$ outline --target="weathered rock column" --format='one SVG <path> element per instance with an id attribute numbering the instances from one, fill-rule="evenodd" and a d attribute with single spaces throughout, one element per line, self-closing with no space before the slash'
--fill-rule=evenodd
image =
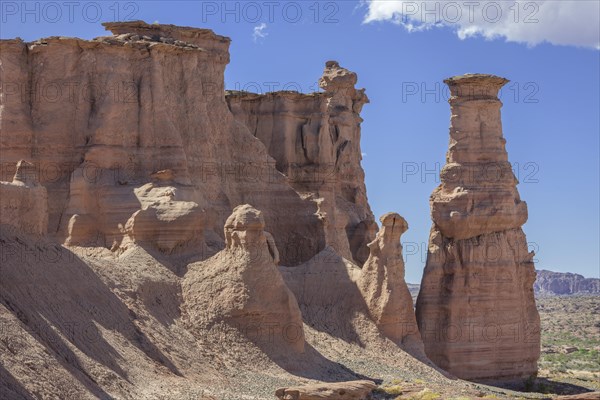
<path id="1" fill-rule="evenodd" d="M 360 144 L 362 119 L 360 115 L 363 105 L 369 102 L 365 90 L 355 88 L 358 79 L 357 74 L 341 66 L 335 61 L 328 61 L 319 82 L 322 92 L 306 94 L 289 91 L 270 92 L 263 95 L 245 92 L 228 92 L 226 98 L 235 119 L 247 127 L 265 146 L 275 160 L 277 169 L 286 176 L 289 183 L 296 191 L 313 200 L 318 206 L 318 214 L 324 226 L 326 243 L 347 259 L 363 265 L 369 255 L 368 243 L 374 240 L 378 228 L 368 202 L 364 174 L 361 164 L 362 154 Z M 296 240 L 291 240 L 292 247 L 297 247 Z"/>
<path id="2" fill-rule="evenodd" d="M 226 248 L 206 261 L 191 266 L 185 277 L 182 287 L 184 303 L 182 307 L 183 320 L 198 337 L 206 337 L 219 342 L 224 331 L 220 331 L 218 327 L 223 324 L 243 335 L 258 346 L 271 357 L 294 356 L 304 352 L 305 339 L 302 316 L 296 298 L 286 285 L 278 268 L 279 253 L 272 235 L 264 230 L 266 225 L 262 212 L 250 205 L 246 204 L 235 208 L 225 224 L 224 229 Z"/>
<path id="3" fill-rule="evenodd" d="M 527 220 L 527 204 L 521 201 L 516 187 L 517 181 L 509 164 L 502 131 L 500 112 L 502 104 L 497 96 L 500 89 L 508 80 L 496 76 L 479 74 L 469 74 L 446 79 L 451 92 L 450 104 L 452 113 L 450 131 L 450 140 L 446 163 L 441 172 L 441 184 L 431 195 L 430 202 L 433 224 L 430 235 L 427 261 L 416 306 L 417 320 L 428 357 L 440 367 L 463 379 L 486 380 L 523 378 L 536 374 L 540 348 L 540 324 L 533 291 L 535 272 L 532 253 L 528 251 L 526 239 L 521 227 Z"/>
<path id="4" fill-rule="evenodd" d="M 382 226 L 375 239 L 369 244 L 370 254 L 361 271 L 361 275 L 358 281 L 358 286 L 365 300 L 371 317 L 376 323 L 384 335 L 395 342 L 406 346 L 416 346 L 422 354 L 423 348 L 416 323 L 413 305 L 413 301 L 405 280 L 405 267 L 402 255 L 401 235 L 408 230 L 408 223 L 398 213 L 387 213 L 380 218 Z"/>

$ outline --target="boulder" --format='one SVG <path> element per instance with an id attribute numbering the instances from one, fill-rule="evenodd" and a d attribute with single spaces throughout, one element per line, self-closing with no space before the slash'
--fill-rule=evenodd
<path id="1" fill-rule="evenodd" d="M 369 395 L 377 386 L 374 382 L 367 380 L 359 380 L 355 381 L 339 382 L 314 384 L 292 387 L 278 389 L 274 394 L 281 400 L 360 400 L 367 399 Z"/>

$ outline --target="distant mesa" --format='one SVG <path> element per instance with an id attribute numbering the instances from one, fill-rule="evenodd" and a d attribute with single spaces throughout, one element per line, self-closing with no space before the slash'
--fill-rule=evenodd
<path id="1" fill-rule="evenodd" d="M 537 277 L 534 286 L 536 294 L 543 295 L 566 295 L 589 294 L 600 294 L 600 278 L 586 278 L 580 274 L 555 272 L 546 270 L 537 270 Z"/>

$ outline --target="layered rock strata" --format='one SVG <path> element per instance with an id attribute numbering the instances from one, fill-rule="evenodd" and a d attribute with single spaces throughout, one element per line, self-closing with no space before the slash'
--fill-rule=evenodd
<path id="1" fill-rule="evenodd" d="M 417 319 L 428 357 L 440 367 L 462 378 L 475 380 L 520 378 L 535 375 L 540 351 L 540 323 L 533 292 L 535 277 L 533 254 L 528 251 L 526 238 L 521 228 L 527 217 L 526 204 L 520 200 L 516 187 L 517 181 L 509 164 L 501 124 L 500 109 L 502 105 L 497 96 L 499 90 L 508 80 L 491 75 L 470 74 L 446 79 L 451 92 L 450 104 L 452 113 L 450 131 L 450 142 L 446 164 L 441 172 L 441 184 L 432 194 L 430 201 L 433 224 L 429 240 L 428 256 L 416 307 Z"/>
<path id="2" fill-rule="evenodd" d="M 226 98 L 234 117 L 243 124 L 258 138 L 263 142 L 269 153 L 276 161 L 276 168 L 288 177 L 290 183 L 294 188 L 319 204 L 319 214 L 325 224 L 327 243 L 345 258 L 362 265 L 370 254 L 367 244 L 373 240 L 377 230 L 377 226 L 367 200 L 364 172 L 361 167 L 360 130 L 361 119 L 360 114 L 363 105 L 369 101 L 363 89 L 355 89 L 357 74 L 341 67 L 336 61 L 328 61 L 319 82 L 322 92 L 307 94 L 289 91 L 267 93 L 263 95 L 245 92 L 228 92 Z"/>
<path id="3" fill-rule="evenodd" d="M 165 252 L 170 253 L 179 247 L 183 247 L 194 240 L 202 241 L 205 221 L 205 210 L 201 209 L 197 203 L 193 201 L 178 200 L 179 191 L 174 186 L 159 186 L 149 183 L 134 191 L 141 204 L 141 209 L 135 212 L 126 224 L 126 231 L 130 239 L 138 243 L 148 243 Z"/>
<path id="4" fill-rule="evenodd" d="M 193 266 L 186 275 L 183 285 L 184 309 L 184 317 L 194 331 L 209 331 L 220 323 L 225 323 L 268 349 L 269 354 L 302 353 L 304 350 L 304 338 L 302 317 L 296 299 L 285 284 L 277 267 L 278 252 L 271 235 L 264 231 L 265 222 L 261 212 L 249 205 L 243 205 L 235 208 L 225 225 L 226 248 L 211 258 L 202 263 Z M 257 331 L 265 334 L 256 335 Z"/>
<path id="5" fill-rule="evenodd" d="M 45 188 L 39 184 L 35 167 L 27 161 L 21 160 L 16 165 L 16 172 L 11 182 L 0 182 L 0 224 L 5 224 L 10 225 L 30 234 L 41 235 L 47 233 L 48 220 L 47 199 L 47 192 Z"/>
<path id="6" fill-rule="evenodd" d="M 222 226 L 233 207 L 248 202 L 260 208 L 280 250 L 282 264 L 296 265 L 309 259 L 325 247 L 325 231 L 315 202 L 298 194 L 276 168 L 264 145 L 233 117 L 227 106 L 224 93 L 224 69 L 229 60 L 229 40 L 208 30 L 137 22 L 104 24 L 115 35 L 88 40 L 62 37 L 52 37 L 27 43 L 17 39 L 0 41 L 2 72 L 2 106 L 0 110 L 0 145 L 3 181 L 14 175 L 14 164 L 21 159 L 28 159 L 39 172 L 40 182 L 48 191 L 48 231 L 62 242 L 104 246 L 116 250 L 123 247 L 131 232 L 156 230 L 161 223 L 149 229 L 148 220 L 162 221 L 162 216 L 145 218 L 144 206 L 136 193 L 151 183 L 158 187 L 177 189 L 178 201 L 196 203 L 198 209 L 210 210 L 204 224 L 204 241 L 218 249 L 224 246 Z M 170 170 L 169 177 L 158 172 Z M 138 224 L 127 224 L 132 217 Z M 196 205 L 184 206 L 190 211 Z"/>
<path id="7" fill-rule="evenodd" d="M 379 233 L 367 201 L 360 147 L 360 110 L 368 100 L 363 91 L 355 89 L 357 75 L 330 60 L 319 83 L 324 92 L 306 94 L 284 92 L 261 95 L 224 92 L 224 69 L 229 60 L 229 40 L 209 30 L 134 22 L 104 24 L 114 35 L 88 40 L 54 37 L 26 43 L 18 39 L 0 41 L 0 133 L 1 171 L 0 198 L 3 257 L 0 299 L 0 318 L 14 322 L 3 334 L 1 389 L 55 398 L 146 398 L 194 396 L 187 388 L 226 388 L 239 394 L 245 384 L 269 386 L 308 380 L 350 380 L 372 372 L 359 359 L 389 358 L 392 365 L 431 377 L 440 377 L 401 350 L 426 361 L 406 285 L 400 238 L 408 224 L 397 214 L 385 214 Z M 531 290 L 534 275 L 521 226 L 527 217 L 525 204 L 519 200 L 514 176 L 508 173 L 496 94 L 504 79 L 486 76 L 451 78 L 453 121 L 451 146 L 441 185 L 432 197 L 433 226 L 428 263 L 419 300 L 419 326 L 427 341 L 427 352 L 440 366 L 468 378 L 513 377 L 534 374 L 539 323 Z M 374 384 L 365 381 L 286 388 L 278 396 L 365 397 Z M 470 337 L 427 336 L 434 332 L 452 333 L 466 323 Z M 22 366 L 50 363 L 46 375 Z M 499 175 L 494 182 L 480 175 L 491 165 Z M 470 98 L 459 91 L 464 88 L 482 90 Z M 259 371 L 260 375 L 239 374 L 240 369 Z M 517 340 L 508 346 L 507 327 Z M 390 375 L 385 365 L 373 374 Z M 27 336 L 27 346 L 12 340 Z M 490 262 L 489 249 L 498 251 Z M 56 252 L 60 258 L 41 257 Z"/>

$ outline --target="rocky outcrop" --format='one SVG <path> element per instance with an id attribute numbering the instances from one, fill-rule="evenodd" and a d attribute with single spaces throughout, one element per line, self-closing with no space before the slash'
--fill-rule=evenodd
<path id="1" fill-rule="evenodd" d="M 412 298 L 405 281 L 405 271 L 400 240 L 401 236 L 408 228 L 408 223 L 399 215 L 395 213 L 388 213 L 380 218 L 382 226 L 374 241 L 369 243 L 370 255 L 362 269 L 358 284 L 371 316 L 385 336 L 399 343 L 422 345 L 418 331 L 413 306 Z"/>
<path id="2" fill-rule="evenodd" d="M 0 41 L 2 69 L 2 107 L 0 111 L 0 149 L 5 166 L 27 158 L 40 172 L 40 182 L 48 191 L 48 231 L 60 241 L 102 246 L 115 250 L 124 248 L 132 233 L 127 224 L 134 213 L 144 209 L 136 193 L 150 183 L 177 189 L 178 201 L 189 201 L 210 212 L 203 228 L 206 242 L 216 248 L 225 246 L 221 228 L 233 207 L 248 202 L 262 210 L 268 230 L 273 233 L 284 265 L 296 265 L 309 259 L 325 247 L 325 229 L 317 214 L 318 204 L 293 190 L 286 177 L 277 170 L 264 145 L 231 115 L 224 97 L 224 69 L 229 60 L 229 39 L 215 34 L 211 30 L 136 22 L 105 24 L 115 35 L 88 40 L 54 37 L 26 43 L 18 39 Z M 146 225 L 143 212 L 137 215 L 138 227 Z M 14 173 L 14 168 L 2 168 L 6 179 Z M 157 210 L 156 221 L 164 220 L 162 211 Z M 159 173 L 170 169 L 167 177 Z"/>
<path id="3" fill-rule="evenodd" d="M 374 382 L 366 380 L 359 380 L 357 381 L 340 382 L 332 383 L 316 384 L 285 388 L 278 389 L 274 395 L 281 400 L 322 400 L 326 399 L 335 400 L 358 400 L 367 399 L 369 395 L 377 386 Z"/>
<path id="4" fill-rule="evenodd" d="M 268 349 L 269 354 L 301 353 L 305 350 L 302 318 L 296 299 L 285 284 L 276 265 L 278 253 L 271 236 L 264 231 L 265 222 L 261 212 L 249 205 L 243 205 L 235 208 L 225 225 L 226 248 L 213 257 L 200 264 L 193 265 L 186 275 L 183 285 L 184 311 L 185 319 L 193 331 L 209 331 L 223 322 L 248 337 L 248 331 L 255 334 L 249 338 Z"/>
<path id="5" fill-rule="evenodd" d="M 508 80 L 491 75 L 469 74 L 446 80 L 451 92 L 450 104 L 452 112 L 450 132 L 450 142 L 446 164 L 441 172 L 441 184 L 433 193 L 430 200 L 433 224 L 430 235 L 427 261 L 416 306 L 417 319 L 428 357 L 440 367 L 462 378 L 478 380 L 520 378 L 535 375 L 540 351 L 540 323 L 533 292 L 535 277 L 533 254 L 528 251 L 526 238 L 520 226 L 527 220 L 526 204 L 520 200 L 516 187 L 517 182 L 510 167 L 502 133 L 500 114 L 501 103 L 497 96 L 499 90 Z"/>
<path id="6" fill-rule="evenodd" d="M 5 224 L 10 225 L 30 234 L 41 235 L 47 233 L 48 218 L 47 201 L 47 193 L 45 188 L 39 184 L 35 166 L 27 161 L 21 160 L 16 165 L 16 172 L 11 182 L 0 182 L 0 224 Z"/>
<path id="7" fill-rule="evenodd" d="M 520 227 L 527 221 L 527 210 L 526 203 L 521 201 L 516 187 L 517 181 L 512 170 L 505 147 L 506 141 L 502 135 L 502 129 L 500 113 L 501 102 L 497 98 L 498 90 L 508 81 L 503 78 L 486 75 L 465 75 L 446 80 L 452 95 L 450 102 L 452 111 L 449 148 L 446 159 L 446 163 L 441 172 L 442 184 L 432 193 L 431 210 L 432 219 L 445 236 L 458 240 Z"/>
<path id="8" fill-rule="evenodd" d="M 205 222 L 205 212 L 194 201 L 184 201 L 176 200 L 178 191 L 176 187 L 156 187 L 150 183 L 134 191 L 143 207 L 134 213 L 126 225 L 126 231 L 132 241 L 139 243 L 150 243 L 160 250 L 169 253 L 179 247 L 183 247 L 195 239 L 201 243 L 203 238 L 203 226 Z"/>
<path id="9" fill-rule="evenodd" d="M 600 279 L 596 278 L 586 278 L 581 275 L 573 273 L 563 273 L 544 270 L 537 270 L 537 277 L 534 285 L 534 289 L 537 294 L 560 295 L 585 294 L 600 294 Z"/>
<path id="10" fill-rule="evenodd" d="M 275 159 L 277 169 L 288 177 L 290 184 L 299 192 L 312 199 L 319 205 L 319 214 L 325 225 L 327 243 L 345 258 L 362 266 L 369 254 L 367 244 L 374 239 L 377 227 L 368 203 L 364 181 L 364 172 L 361 167 L 360 130 L 360 113 L 363 105 L 369 101 L 363 89 L 356 90 L 357 74 L 341 67 L 334 61 L 328 61 L 319 83 L 324 92 L 305 94 L 294 92 L 273 92 L 262 95 L 245 92 L 228 92 L 227 99 L 230 108 L 236 119 L 244 125 L 259 139 L 263 142 L 269 153 Z"/>
<path id="11" fill-rule="evenodd" d="M 196 48 L 203 49 L 213 54 L 219 62 L 229 62 L 229 54 L 228 52 L 230 39 L 222 36 L 216 35 L 209 29 L 203 29 L 164 24 L 148 24 L 142 21 L 130 21 L 124 22 L 103 23 L 106 29 L 117 35 L 117 39 L 123 39 L 135 41 L 144 40 L 164 43 L 181 47 Z"/>
<path id="12" fill-rule="evenodd" d="M 352 261 L 339 255 L 335 249 L 329 246 L 306 263 L 293 268 L 285 267 L 280 268 L 286 283 L 298 301 L 305 323 L 315 329 L 349 342 L 357 342 L 367 347 L 376 346 L 383 341 L 392 342 L 418 359 L 425 360 L 424 352 L 415 318 L 412 299 L 404 279 L 404 267 L 400 237 L 408 228 L 406 221 L 397 213 L 388 213 L 381 217 L 382 226 L 375 238 L 369 245 L 370 254 L 362 269 Z"/>

